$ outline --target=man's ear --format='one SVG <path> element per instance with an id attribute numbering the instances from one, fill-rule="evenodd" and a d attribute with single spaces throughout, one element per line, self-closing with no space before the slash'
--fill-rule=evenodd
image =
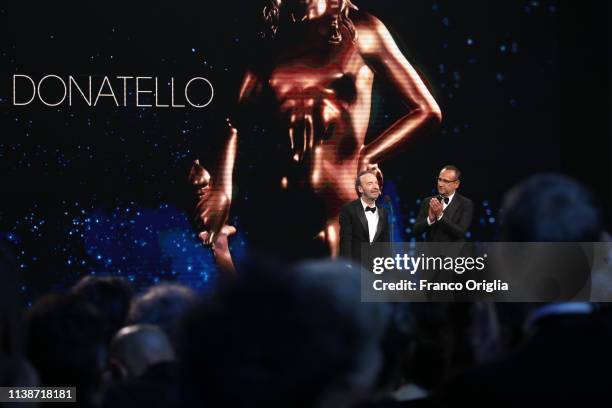
<path id="1" fill-rule="evenodd" d="M 361 185 L 357 187 L 358 192 L 361 194 L 365 193 L 364 192 L 363 188 Z"/>

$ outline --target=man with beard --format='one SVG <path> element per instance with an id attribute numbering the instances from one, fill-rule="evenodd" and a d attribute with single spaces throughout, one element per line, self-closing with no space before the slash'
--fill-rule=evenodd
<path id="1" fill-rule="evenodd" d="M 355 186 L 360 198 L 344 205 L 340 210 L 339 220 L 340 224 L 340 256 L 354 261 L 367 269 L 371 268 L 373 258 L 377 256 L 388 256 L 388 250 L 390 239 L 390 228 L 385 209 L 376 205 L 375 201 L 380 195 L 380 190 L 377 178 L 372 172 L 361 171 L 356 179 Z"/>

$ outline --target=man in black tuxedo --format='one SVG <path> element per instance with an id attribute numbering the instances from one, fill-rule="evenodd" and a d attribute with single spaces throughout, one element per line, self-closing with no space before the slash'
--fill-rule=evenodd
<path id="1" fill-rule="evenodd" d="M 356 178 L 355 187 L 361 197 L 342 206 L 339 213 L 340 231 L 340 256 L 354 261 L 368 270 L 372 269 L 372 258 L 390 256 L 390 229 L 386 210 L 375 203 L 381 192 L 377 178 L 372 172 L 362 170 Z"/>
<path id="2" fill-rule="evenodd" d="M 413 229 L 417 237 L 426 232 L 426 242 L 465 242 L 465 234 L 472 222 L 473 212 L 473 204 L 471 200 L 463 196 L 456 191 L 460 184 L 460 172 L 458 168 L 448 164 L 440 171 L 437 181 L 438 196 L 427 197 L 423 201 Z"/>

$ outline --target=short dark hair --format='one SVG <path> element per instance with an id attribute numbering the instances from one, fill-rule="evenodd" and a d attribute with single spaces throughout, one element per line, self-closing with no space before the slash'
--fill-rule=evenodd
<path id="1" fill-rule="evenodd" d="M 85 401 L 97 392 L 102 383 L 103 366 L 106 350 L 104 335 L 103 319 L 94 306 L 79 294 L 64 294 L 60 295 L 49 295 L 37 301 L 27 315 L 27 337 L 26 348 L 27 356 L 38 372 L 42 386 L 56 386 L 62 384 L 68 384 L 78 387 Z"/>
<path id="2" fill-rule="evenodd" d="M 189 287 L 176 283 L 161 283 L 150 287 L 143 293 L 133 299 L 130 308 L 127 319 L 127 323 L 131 325 L 138 324 L 147 324 L 156 325 L 164 331 L 176 349 L 178 345 L 179 325 L 180 321 L 188 310 L 197 302 L 197 294 Z"/>
<path id="3" fill-rule="evenodd" d="M 101 277 L 88 275 L 84 277 L 74 285 L 71 291 L 74 293 L 79 294 L 94 306 L 103 317 L 105 337 L 108 343 L 115 334 L 124 324 L 127 317 L 132 296 L 132 290 L 128 282 L 120 277 Z"/>
<path id="4" fill-rule="evenodd" d="M 185 321 L 182 352 L 184 398 L 190 402 L 203 400 L 209 406 L 276 406 L 313 407 L 330 391 L 330 387 L 339 387 L 348 392 L 367 388 L 372 377 L 364 374 L 379 368 L 372 359 L 379 350 L 379 343 L 387 323 L 386 304 L 360 302 L 360 275 L 357 269 L 350 269 L 343 264 L 331 261 L 312 261 L 292 267 L 260 263 L 248 266 L 248 270 L 238 279 L 218 290 L 190 313 Z M 238 331 L 249 335 L 248 342 L 234 334 Z"/>
<path id="5" fill-rule="evenodd" d="M 362 195 L 361 194 L 358 189 L 358 188 L 361 184 L 361 182 L 360 180 L 363 175 L 368 174 L 376 175 L 374 171 L 370 170 L 363 170 L 359 172 L 355 180 L 355 189 L 358 195 Z"/>
<path id="6" fill-rule="evenodd" d="M 461 172 L 456 166 L 452 165 L 446 165 L 440 170 L 442 171 L 446 170 L 450 170 L 454 171 L 456 176 L 456 180 L 459 180 L 461 175 Z"/>

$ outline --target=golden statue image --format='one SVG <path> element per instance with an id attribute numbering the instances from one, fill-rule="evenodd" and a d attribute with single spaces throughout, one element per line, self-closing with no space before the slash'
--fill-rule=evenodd
<path id="1" fill-rule="evenodd" d="M 233 271 L 234 267 L 227 238 L 236 232 L 237 227 L 227 224 L 233 201 L 243 200 L 234 196 L 236 177 L 246 176 L 249 193 L 241 206 L 252 211 L 252 224 L 258 226 L 250 234 L 251 242 L 266 241 L 273 245 L 293 240 L 296 246 L 309 241 L 318 242 L 331 257 L 337 256 L 339 237 L 338 211 L 342 205 L 357 198 L 355 178 L 359 171 L 370 170 L 376 174 L 382 187 L 382 173 L 378 166 L 391 156 L 401 153 L 407 141 L 416 135 L 430 132 L 442 119 L 441 110 L 420 76 L 399 49 L 385 25 L 375 17 L 360 10 L 349 0 L 271 0 L 263 10 L 266 28 L 262 34 L 262 51 L 244 76 L 238 97 L 238 106 L 263 111 L 272 118 L 273 130 L 265 134 L 251 135 L 251 128 L 243 128 L 229 117 L 226 142 L 216 164 L 194 162 L 189 178 L 197 197 L 194 218 L 199 237 L 205 245 L 211 246 L 217 262 L 222 270 Z M 407 111 L 392 124 L 365 145 L 371 112 L 373 83 L 375 78 L 394 90 L 394 96 L 401 99 Z M 234 170 L 241 158 L 240 147 L 244 139 L 260 147 L 246 159 L 255 163 L 241 174 Z"/>

